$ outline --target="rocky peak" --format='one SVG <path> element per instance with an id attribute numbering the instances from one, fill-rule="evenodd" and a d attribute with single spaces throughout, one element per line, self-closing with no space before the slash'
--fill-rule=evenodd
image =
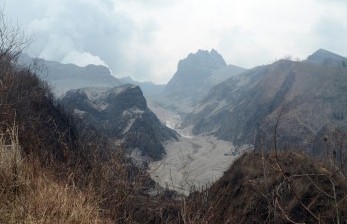
<path id="1" fill-rule="evenodd" d="M 245 69 L 231 65 L 227 65 L 222 56 L 214 49 L 209 51 L 205 50 L 198 50 L 195 54 L 191 53 L 184 59 L 179 61 L 177 71 L 166 86 L 161 96 L 156 98 L 156 100 L 166 107 L 176 111 L 181 114 L 189 113 L 195 105 L 198 102 L 207 95 L 209 90 L 215 85 L 226 80 L 235 75 L 242 73 Z"/>
<path id="2" fill-rule="evenodd" d="M 226 66 L 226 63 L 223 58 L 221 54 L 220 54 L 214 49 L 213 48 L 210 52 L 210 56 L 215 59 L 216 59 L 216 61 L 221 63 L 222 66 Z"/>
<path id="3" fill-rule="evenodd" d="M 223 58 L 217 51 L 213 49 L 210 52 L 206 50 L 199 50 L 194 54 L 190 54 L 184 59 L 179 62 L 177 71 L 173 77 L 169 82 L 166 89 L 167 92 L 181 92 L 186 90 L 190 91 L 193 89 L 200 88 L 206 85 L 206 81 L 208 77 L 212 75 L 212 72 L 223 67 L 226 67 L 226 64 Z"/>
<path id="4" fill-rule="evenodd" d="M 178 71 L 181 67 L 183 70 L 185 66 L 190 65 L 207 67 L 215 69 L 226 66 L 226 63 L 223 58 L 216 50 L 212 49 L 210 52 L 206 50 L 202 50 L 200 49 L 194 54 L 192 53 L 188 55 L 188 57 L 180 61 L 178 67 Z"/>

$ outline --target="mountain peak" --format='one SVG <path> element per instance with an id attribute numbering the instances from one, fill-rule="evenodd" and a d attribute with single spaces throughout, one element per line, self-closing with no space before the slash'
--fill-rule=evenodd
<path id="1" fill-rule="evenodd" d="M 322 48 L 318 49 L 315 53 L 325 53 L 334 54 L 334 53 L 328 50 Z"/>
<path id="2" fill-rule="evenodd" d="M 185 59 L 181 60 L 178 65 L 177 71 L 173 77 L 169 82 L 167 88 L 172 90 L 178 87 L 186 88 L 188 89 L 200 87 L 204 85 L 206 78 L 210 76 L 213 71 L 227 66 L 223 58 L 216 50 L 212 49 L 211 51 L 203 50 L 199 49 L 196 53 L 192 53 L 188 55 Z"/>
<path id="3" fill-rule="evenodd" d="M 222 56 L 214 49 L 211 50 L 211 51 L 199 49 L 196 53 L 190 53 L 185 59 L 181 60 L 182 63 L 186 63 L 187 62 L 190 64 L 194 64 L 207 65 L 215 67 L 225 67 L 226 65 L 226 63 Z"/>
<path id="4" fill-rule="evenodd" d="M 218 50 L 212 49 L 211 49 L 210 53 L 211 55 L 215 55 L 218 54 L 218 55 L 220 54 L 216 51 Z"/>
<path id="5" fill-rule="evenodd" d="M 325 49 L 319 49 L 307 58 L 307 61 L 316 64 L 320 64 L 320 65 L 337 67 L 342 65 L 343 64 L 347 63 L 347 58 L 344 57 L 332 52 Z"/>
<path id="6" fill-rule="evenodd" d="M 216 70 L 227 67 L 226 63 L 223 58 L 216 50 L 212 49 L 211 51 L 199 49 L 196 53 L 189 54 L 186 58 L 179 61 L 176 73 L 168 83 L 165 89 L 165 93 L 171 96 L 180 97 L 187 96 L 187 95 L 191 96 L 200 91 L 208 91 L 208 88 L 210 88 L 209 78 Z"/>
<path id="7" fill-rule="evenodd" d="M 322 49 L 319 49 L 310 56 L 322 56 L 329 57 L 327 56 L 332 57 L 343 57 L 339 55 L 328 50 L 324 49 L 320 48 Z"/>

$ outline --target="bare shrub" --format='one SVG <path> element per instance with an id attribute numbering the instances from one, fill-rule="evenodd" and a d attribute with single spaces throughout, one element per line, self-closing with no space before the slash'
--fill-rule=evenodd
<path id="1" fill-rule="evenodd" d="M 252 152 L 244 155 L 232 165 L 222 178 L 218 181 L 206 192 L 200 194 L 196 194 L 188 206 L 189 214 L 188 218 L 194 223 L 201 221 L 211 223 L 330 223 L 334 220 L 335 223 L 343 223 L 347 218 L 347 179 L 339 173 L 336 173 L 334 168 L 329 165 L 310 158 L 303 154 L 283 152 L 273 153 L 268 153 L 264 155 L 266 176 L 264 175 L 262 153 Z"/>

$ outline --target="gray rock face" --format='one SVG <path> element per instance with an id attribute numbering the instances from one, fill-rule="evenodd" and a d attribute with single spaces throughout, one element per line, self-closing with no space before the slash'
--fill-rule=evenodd
<path id="1" fill-rule="evenodd" d="M 188 91 L 192 91 L 203 88 L 209 85 L 207 82 L 207 78 L 212 74 L 212 72 L 223 67 L 226 67 L 226 63 L 220 54 L 218 54 L 215 50 L 211 50 L 211 52 L 200 50 L 195 54 L 189 54 L 187 58 L 179 62 L 177 71 L 171 80 L 169 81 L 165 90 L 168 93 L 184 92 L 183 94 Z"/>
<path id="2" fill-rule="evenodd" d="M 235 145 L 250 144 L 255 144 L 257 148 L 264 147 L 270 148 L 274 146 L 273 136 L 276 123 L 279 117 L 279 123 L 277 131 L 277 143 L 280 148 L 291 148 L 302 149 L 312 152 L 318 149 L 313 147 L 317 137 L 325 133 L 326 126 L 335 127 L 331 130 L 345 131 L 347 126 L 347 68 L 328 66 L 308 61 L 298 62 L 280 60 L 270 65 L 258 67 L 233 77 L 211 89 L 208 96 L 197 106 L 193 112 L 186 116 L 184 125 L 194 125 L 193 134 L 212 134 L 224 140 L 232 141 Z"/>
<path id="3" fill-rule="evenodd" d="M 182 113 L 190 112 L 195 104 L 204 97 L 213 86 L 218 83 L 225 80 L 233 75 L 238 74 L 244 71 L 242 68 L 231 65 L 227 66 L 222 56 L 215 50 L 208 51 L 200 50 L 194 54 L 190 54 L 183 60 L 179 61 L 177 70 L 176 72 L 165 88 L 163 96 L 156 100 L 162 103 L 167 107 Z"/>
<path id="4" fill-rule="evenodd" d="M 73 112 L 80 119 L 90 127 L 96 129 L 101 133 L 116 141 L 126 149 L 131 150 L 136 149 L 140 151 L 143 156 L 148 156 L 155 160 L 160 159 L 165 152 L 162 144 L 167 140 L 172 139 L 176 139 L 176 133 L 162 125 L 155 115 L 147 108 L 147 104 L 141 90 L 138 86 L 128 85 L 111 88 L 86 88 L 68 91 L 64 98 L 61 101 L 63 105 Z"/>

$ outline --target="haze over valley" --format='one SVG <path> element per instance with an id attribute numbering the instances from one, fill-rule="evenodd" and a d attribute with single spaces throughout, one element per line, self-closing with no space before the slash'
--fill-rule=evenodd
<path id="1" fill-rule="evenodd" d="M 347 106 L 344 83 L 347 77 L 346 58 L 322 49 L 318 50 L 301 61 L 282 59 L 271 64 L 259 66 L 252 69 L 246 69 L 233 65 L 227 65 L 223 58 L 215 49 L 209 50 L 200 50 L 179 61 L 177 71 L 167 85 L 159 85 L 137 82 L 130 79 L 118 79 L 105 72 L 107 68 L 102 66 L 74 67 L 79 72 L 71 73 L 73 65 L 48 62 L 47 67 L 46 79 L 53 87 L 58 96 L 62 96 L 61 102 L 78 117 L 115 140 L 129 151 L 129 156 L 133 156 L 135 160 L 143 160 L 150 168 L 151 177 L 163 187 L 168 187 L 187 194 L 192 187 L 200 188 L 218 179 L 244 150 L 267 148 L 273 148 L 273 131 L 278 119 L 278 147 L 285 149 L 302 150 L 313 155 L 324 155 L 324 147 L 321 142 L 324 136 L 345 134 L 347 125 L 344 118 Z M 69 83 L 71 89 L 80 88 L 82 89 L 67 91 L 69 86 L 64 83 Z M 337 152 L 337 156 L 343 156 L 343 151 Z M 120 92 L 127 98 L 121 99 Z M 339 144 L 330 142 L 327 144 Z"/>

